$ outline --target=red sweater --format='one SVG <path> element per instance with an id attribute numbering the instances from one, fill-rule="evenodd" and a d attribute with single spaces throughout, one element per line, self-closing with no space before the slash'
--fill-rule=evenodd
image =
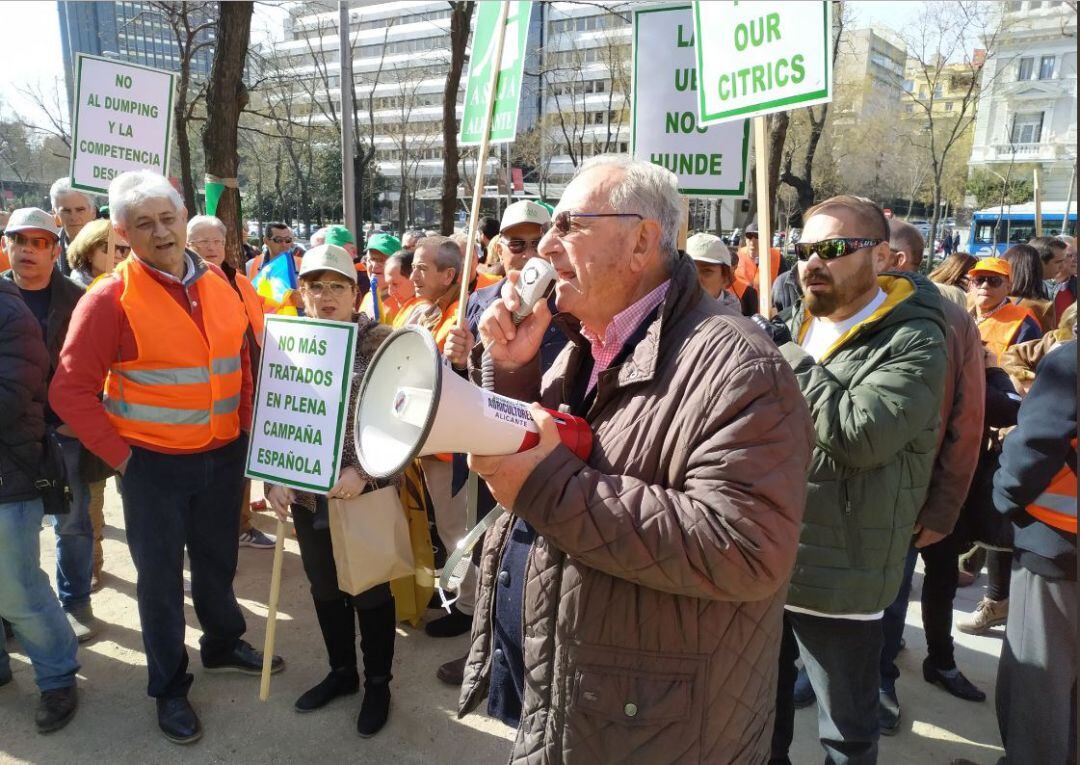
<path id="1" fill-rule="evenodd" d="M 129 442 L 119 435 L 106 414 L 101 397 L 109 367 L 116 361 L 130 361 L 137 358 L 138 350 L 133 332 L 119 301 L 124 285 L 119 279 L 112 279 L 92 290 L 81 299 L 73 312 L 58 366 L 49 389 L 49 401 L 52 408 L 85 446 L 115 468 L 127 459 L 132 445 L 160 452 L 177 454 L 207 451 L 227 445 L 228 440 L 215 440 L 202 449 L 169 449 L 136 441 Z M 189 281 L 186 286 L 150 267 L 150 273 L 179 305 L 187 311 L 205 336 L 201 304 L 193 299 L 196 280 Z M 250 431 L 252 417 L 252 375 L 250 355 L 245 349 L 242 353 L 242 384 L 239 414 L 241 429 Z M 205 265 L 219 277 L 227 280 L 223 272 L 215 265 Z M 207 273 L 198 278 L 210 278 Z"/>

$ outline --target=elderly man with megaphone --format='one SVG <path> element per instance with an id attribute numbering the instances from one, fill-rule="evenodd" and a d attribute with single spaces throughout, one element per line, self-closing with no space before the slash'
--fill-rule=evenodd
<path id="1" fill-rule="evenodd" d="M 702 291 L 692 261 L 676 247 L 681 207 L 675 175 L 649 163 L 607 156 L 587 161 L 567 188 L 538 250 L 557 270 L 556 318 L 571 341 L 542 380 L 536 355 L 552 315 L 541 300 L 519 326 L 512 321 L 519 297 L 511 284 L 481 318 L 480 335 L 494 362 L 496 392 L 586 418 L 594 433 L 591 455 L 584 460 L 560 438 L 553 415 L 534 405 L 540 443 L 513 455 L 469 458 L 498 501 L 509 510 L 488 532 L 459 713 L 474 711 L 486 694 L 488 713 L 517 728 L 513 761 L 719 763 L 757 761 L 767 757 L 784 594 L 798 543 L 811 441 L 810 418 L 792 372 L 764 333 Z"/>

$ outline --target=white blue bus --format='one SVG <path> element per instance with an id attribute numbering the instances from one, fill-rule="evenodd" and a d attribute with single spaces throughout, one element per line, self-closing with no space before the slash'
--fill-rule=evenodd
<path id="1" fill-rule="evenodd" d="M 1002 254 L 1010 245 L 1025 243 L 1035 237 L 1035 203 L 1025 203 L 988 208 L 976 212 L 972 219 L 967 252 L 977 257 Z M 1061 232 L 1066 202 L 1045 202 L 1040 206 L 1044 235 L 1057 235 Z M 1076 237 L 1077 217 L 1077 206 L 1074 202 L 1070 207 L 1065 233 Z"/>

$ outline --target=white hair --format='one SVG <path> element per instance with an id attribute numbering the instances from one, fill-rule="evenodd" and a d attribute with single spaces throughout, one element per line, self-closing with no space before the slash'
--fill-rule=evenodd
<path id="1" fill-rule="evenodd" d="M 618 212 L 641 214 L 643 218 L 658 221 L 661 230 L 660 248 L 671 262 L 677 255 L 677 241 L 682 213 L 682 205 L 676 175 L 663 167 L 624 155 L 607 154 L 589 158 L 576 170 L 575 178 L 592 169 L 602 167 L 614 167 L 623 170 L 623 178 L 613 186 L 609 198 L 612 208 Z"/>
<path id="2" fill-rule="evenodd" d="M 182 198 L 178 192 L 165 177 L 150 170 L 126 171 L 116 176 L 109 185 L 109 206 L 111 219 L 114 224 L 125 222 L 128 209 L 149 199 L 168 199 L 177 210 L 186 209 Z"/>
<path id="3" fill-rule="evenodd" d="M 189 220 L 187 224 L 187 236 L 190 238 L 193 232 L 197 229 L 204 226 L 212 226 L 218 229 L 222 235 L 226 235 L 227 232 L 225 224 L 220 219 L 215 216 L 203 215 L 196 215 Z"/>
<path id="4" fill-rule="evenodd" d="M 70 177 L 63 177 L 56 180 L 52 185 L 49 192 L 51 204 L 54 211 L 59 209 L 58 199 L 61 195 L 69 193 L 75 193 L 83 196 L 91 207 L 96 207 L 95 199 L 92 195 L 84 191 L 72 188 Z"/>

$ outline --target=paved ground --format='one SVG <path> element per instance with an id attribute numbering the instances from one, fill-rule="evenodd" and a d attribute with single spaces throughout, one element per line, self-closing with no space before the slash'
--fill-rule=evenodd
<path id="1" fill-rule="evenodd" d="M 198 630 L 188 627 L 187 638 L 196 680 L 190 696 L 206 727 L 203 739 L 189 748 L 169 744 L 157 731 L 152 700 L 145 696 L 146 675 L 135 598 L 134 570 L 124 542 L 123 521 L 118 499 L 110 484 L 106 502 L 105 588 L 94 596 L 94 610 L 105 626 L 98 639 L 80 648 L 81 709 L 67 729 L 47 737 L 35 734 L 32 717 L 36 694 L 30 665 L 13 641 L 10 645 L 15 681 L 0 691 L 0 762 L 56 763 L 289 762 L 501 763 L 507 760 L 511 730 L 478 714 L 456 720 L 456 692 L 433 678 L 437 665 L 464 652 L 465 638 L 434 640 L 411 628 L 399 628 L 391 718 L 386 729 L 373 739 L 358 739 L 353 728 L 360 697 L 344 699 L 317 713 L 300 717 L 291 707 L 296 697 L 326 673 L 324 650 L 316 626 L 295 540 L 287 540 L 278 629 L 278 650 L 289 662 L 285 671 L 274 677 L 269 702 L 258 701 L 258 678 L 202 674 L 197 659 Z M 925 651 L 916 602 L 908 614 L 907 649 L 899 656 L 902 673 L 898 688 L 905 718 L 901 734 L 882 741 L 880 762 L 931 765 L 962 757 L 988 765 L 1001 753 L 991 698 L 1002 631 L 984 639 L 958 635 L 957 660 L 968 677 L 991 695 L 983 705 L 961 702 L 922 681 L 920 667 Z M 248 621 L 248 639 L 261 648 L 264 631 L 272 552 L 243 549 L 235 588 Z M 816 739 L 816 708 L 799 711 L 792 762 L 813 763 L 823 760 Z M 970 611 L 983 589 L 979 586 L 960 591 L 956 612 Z M 41 534 L 46 571 L 53 567 L 53 533 L 48 529 Z M 273 520 L 265 515 L 258 525 L 272 532 Z M 188 598 L 188 625 L 197 624 Z M 920 590 L 921 574 L 916 575 L 915 591 Z"/>

